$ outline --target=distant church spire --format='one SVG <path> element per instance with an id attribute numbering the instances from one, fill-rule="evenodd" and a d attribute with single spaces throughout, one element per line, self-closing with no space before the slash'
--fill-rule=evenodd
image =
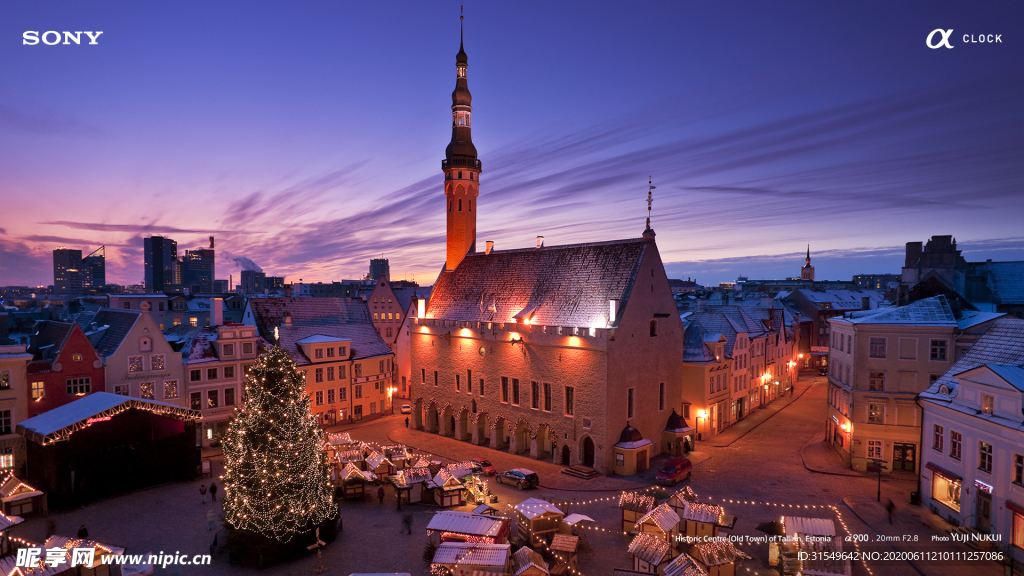
<path id="1" fill-rule="evenodd" d="M 654 239 L 655 233 L 651 227 L 651 214 L 653 198 L 652 193 L 656 188 L 652 183 L 652 177 L 649 175 L 649 182 L 647 200 L 647 208 L 648 214 L 646 220 L 646 227 L 643 234 L 643 239 Z"/>
<path id="2" fill-rule="evenodd" d="M 809 244 L 808 244 L 804 267 L 801 270 L 801 280 L 805 280 L 814 281 L 814 268 L 811 264 L 811 260 L 809 248 Z"/>
<path id="3" fill-rule="evenodd" d="M 476 213 L 473 206 L 479 194 L 479 176 L 482 170 L 482 166 L 471 138 L 471 127 L 472 99 L 467 80 L 468 57 L 464 49 L 463 14 L 460 6 L 460 49 L 456 56 L 456 87 L 452 94 L 452 138 L 446 149 L 442 167 L 445 177 L 445 190 L 447 214 L 447 245 L 445 270 L 454 270 L 466 255 L 476 251 Z"/>

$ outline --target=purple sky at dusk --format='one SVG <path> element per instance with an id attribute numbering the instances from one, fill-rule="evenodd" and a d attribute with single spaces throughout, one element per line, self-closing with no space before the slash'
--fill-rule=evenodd
<path id="1" fill-rule="evenodd" d="M 776 278 L 797 275 L 808 242 L 819 279 L 900 270 L 904 242 L 954 234 L 969 260 L 1023 260 L 1024 251 L 1024 3 L 1005 1 L 978 3 L 909 1 L 832 3 L 530 2 L 467 4 L 465 36 L 474 109 L 473 138 L 483 162 L 477 244 L 493 239 L 499 249 L 530 246 L 542 234 L 549 245 L 640 236 L 643 229 L 648 174 L 656 185 L 652 224 L 670 275 L 710 284 L 746 276 Z M 458 2 L 72 2 L 0 0 L 0 285 L 52 284 L 52 249 L 62 244 L 88 252 L 106 244 L 108 282 L 139 283 L 143 274 L 142 238 L 157 232 L 176 239 L 182 251 L 217 237 L 217 278 L 238 277 L 237 256 L 251 259 L 269 274 L 315 282 L 362 277 L 372 256 L 388 256 L 393 276 L 431 283 L 444 260 L 444 203 L 440 162 L 451 134 L 450 108 L 458 46 Z M 97 46 L 22 45 L 25 30 L 103 30 Z M 953 29 L 952 48 L 928 49 L 924 39 L 936 28 Z M 1001 44 L 964 44 L 963 34 L 1001 34 Z"/>

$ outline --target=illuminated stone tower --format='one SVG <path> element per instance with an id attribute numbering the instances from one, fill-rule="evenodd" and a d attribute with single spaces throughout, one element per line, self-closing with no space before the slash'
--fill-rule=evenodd
<path id="1" fill-rule="evenodd" d="M 446 149 L 446 157 L 441 166 L 445 176 L 445 190 L 447 214 L 447 234 L 446 271 L 455 269 L 467 253 L 476 252 L 476 201 L 479 191 L 479 176 L 482 170 L 481 162 L 477 158 L 477 151 L 471 140 L 471 96 L 466 78 L 468 58 L 463 47 L 460 15 L 460 49 L 456 57 L 457 67 L 456 87 L 452 94 L 452 138 Z"/>
<path id="2" fill-rule="evenodd" d="M 814 281 L 815 277 L 815 270 L 811 263 L 811 259 L 808 245 L 806 258 L 805 259 L 805 264 L 801 271 L 801 280 L 805 280 Z"/>

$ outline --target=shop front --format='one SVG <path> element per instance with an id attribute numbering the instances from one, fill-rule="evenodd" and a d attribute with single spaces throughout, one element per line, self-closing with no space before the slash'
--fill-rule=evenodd
<path id="1" fill-rule="evenodd" d="M 932 511 L 958 526 L 960 522 L 962 477 L 946 470 L 932 463 L 927 463 L 926 468 L 932 471 L 931 490 L 931 499 L 942 507 L 930 506 Z"/>

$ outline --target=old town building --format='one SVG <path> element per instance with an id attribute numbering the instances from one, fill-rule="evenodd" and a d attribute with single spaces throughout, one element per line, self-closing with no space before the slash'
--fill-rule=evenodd
<path id="1" fill-rule="evenodd" d="M 420 301 L 425 301 L 429 296 L 431 289 L 415 286 L 397 286 L 388 279 L 387 274 L 382 274 L 367 299 L 367 304 L 373 319 L 373 325 L 395 354 L 395 361 L 398 367 L 396 377 L 396 395 L 402 398 L 409 398 L 411 391 L 411 364 L 409 356 L 409 328 L 405 321 L 411 316 L 415 316 L 418 310 Z"/>
<path id="2" fill-rule="evenodd" d="M 447 212 L 447 248 L 444 268 L 437 280 L 422 318 L 416 318 L 410 326 L 412 377 L 417 388 L 413 405 L 414 425 L 460 439 L 566 464 L 590 466 L 606 474 L 614 469 L 614 446 L 628 423 L 644 438 L 659 440 L 673 410 L 680 408 L 682 328 L 652 229 L 645 230 L 642 238 L 547 247 L 539 237 L 536 248 L 497 250 L 489 241 L 485 252 L 476 252 L 477 197 L 482 166 L 471 139 L 471 101 L 466 76 L 468 59 L 461 45 L 456 60 L 457 79 L 452 108 L 453 135 L 442 164 Z M 638 452 L 637 469 L 644 469 L 651 450 Z"/>
<path id="3" fill-rule="evenodd" d="M 920 479 L 922 502 L 934 512 L 955 525 L 999 536 L 998 548 L 1010 554 L 1018 565 L 1024 562 L 1024 418 L 1024 320 L 1004 316 L 994 321 L 990 328 L 966 354 L 919 396 L 923 414 L 923 440 Z"/>
<path id="4" fill-rule="evenodd" d="M 184 396 L 190 409 L 199 411 L 202 415 L 196 430 L 204 447 L 220 441 L 233 414 L 235 407 L 242 403 L 245 376 L 258 356 L 268 345 L 256 332 L 255 327 L 238 324 L 223 324 L 223 325 L 195 328 L 176 327 L 167 337 L 173 339 L 172 346 L 181 350 L 181 355 L 184 366 Z"/>
<path id="5" fill-rule="evenodd" d="M 290 354 L 305 375 L 307 393 L 313 400 L 311 409 L 322 425 L 328 426 L 347 421 L 354 421 L 379 417 L 392 410 L 391 400 L 394 393 L 393 378 L 395 365 L 393 352 L 370 324 L 336 324 L 338 325 L 280 326 L 280 346 Z"/>
<path id="6" fill-rule="evenodd" d="M 28 351 L 34 356 L 27 368 L 28 388 L 27 417 L 32 417 L 68 403 L 88 394 L 105 390 L 105 373 L 103 360 L 96 351 L 80 325 L 68 322 L 42 321 L 37 324 L 35 334 L 31 337 Z"/>
<path id="7" fill-rule="evenodd" d="M 28 419 L 28 387 L 26 377 L 26 367 L 33 358 L 24 345 L 0 345 L 0 472 L 12 471 L 16 474 L 23 474 L 25 470 L 25 440 L 21 435 L 16 433 L 16 428 L 19 423 Z"/>
<path id="8" fill-rule="evenodd" d="M 826 419 L 826 437 L 832 446 L 854 470 L 864 470 L 874 461 L 884 461 L 886 470 L 899 470 L 918 473 L 921 449 L 921 416 L 916 397 L 953 365 L 957 354 L 963 354 L 991 324 L 998 314 L 990 313 L 967 315 L 957 319 L 943 295 L 904 306 L 831 319 L 830 337 L 828 415 Z"/>
<path id="9" fill-rule="evenodd" d="M 150 400 L 154 400 L 185 407 L 183 383 L 184 370 L 179 353 L 174 350 L 164 336 L 150 313 L 148 303 L 143 303 L 140 311 L 107 309 L 100 310 L 92 319 L 93 328 L 87 334 L 98 354 L 104 361 L 106 392 Z"/>

